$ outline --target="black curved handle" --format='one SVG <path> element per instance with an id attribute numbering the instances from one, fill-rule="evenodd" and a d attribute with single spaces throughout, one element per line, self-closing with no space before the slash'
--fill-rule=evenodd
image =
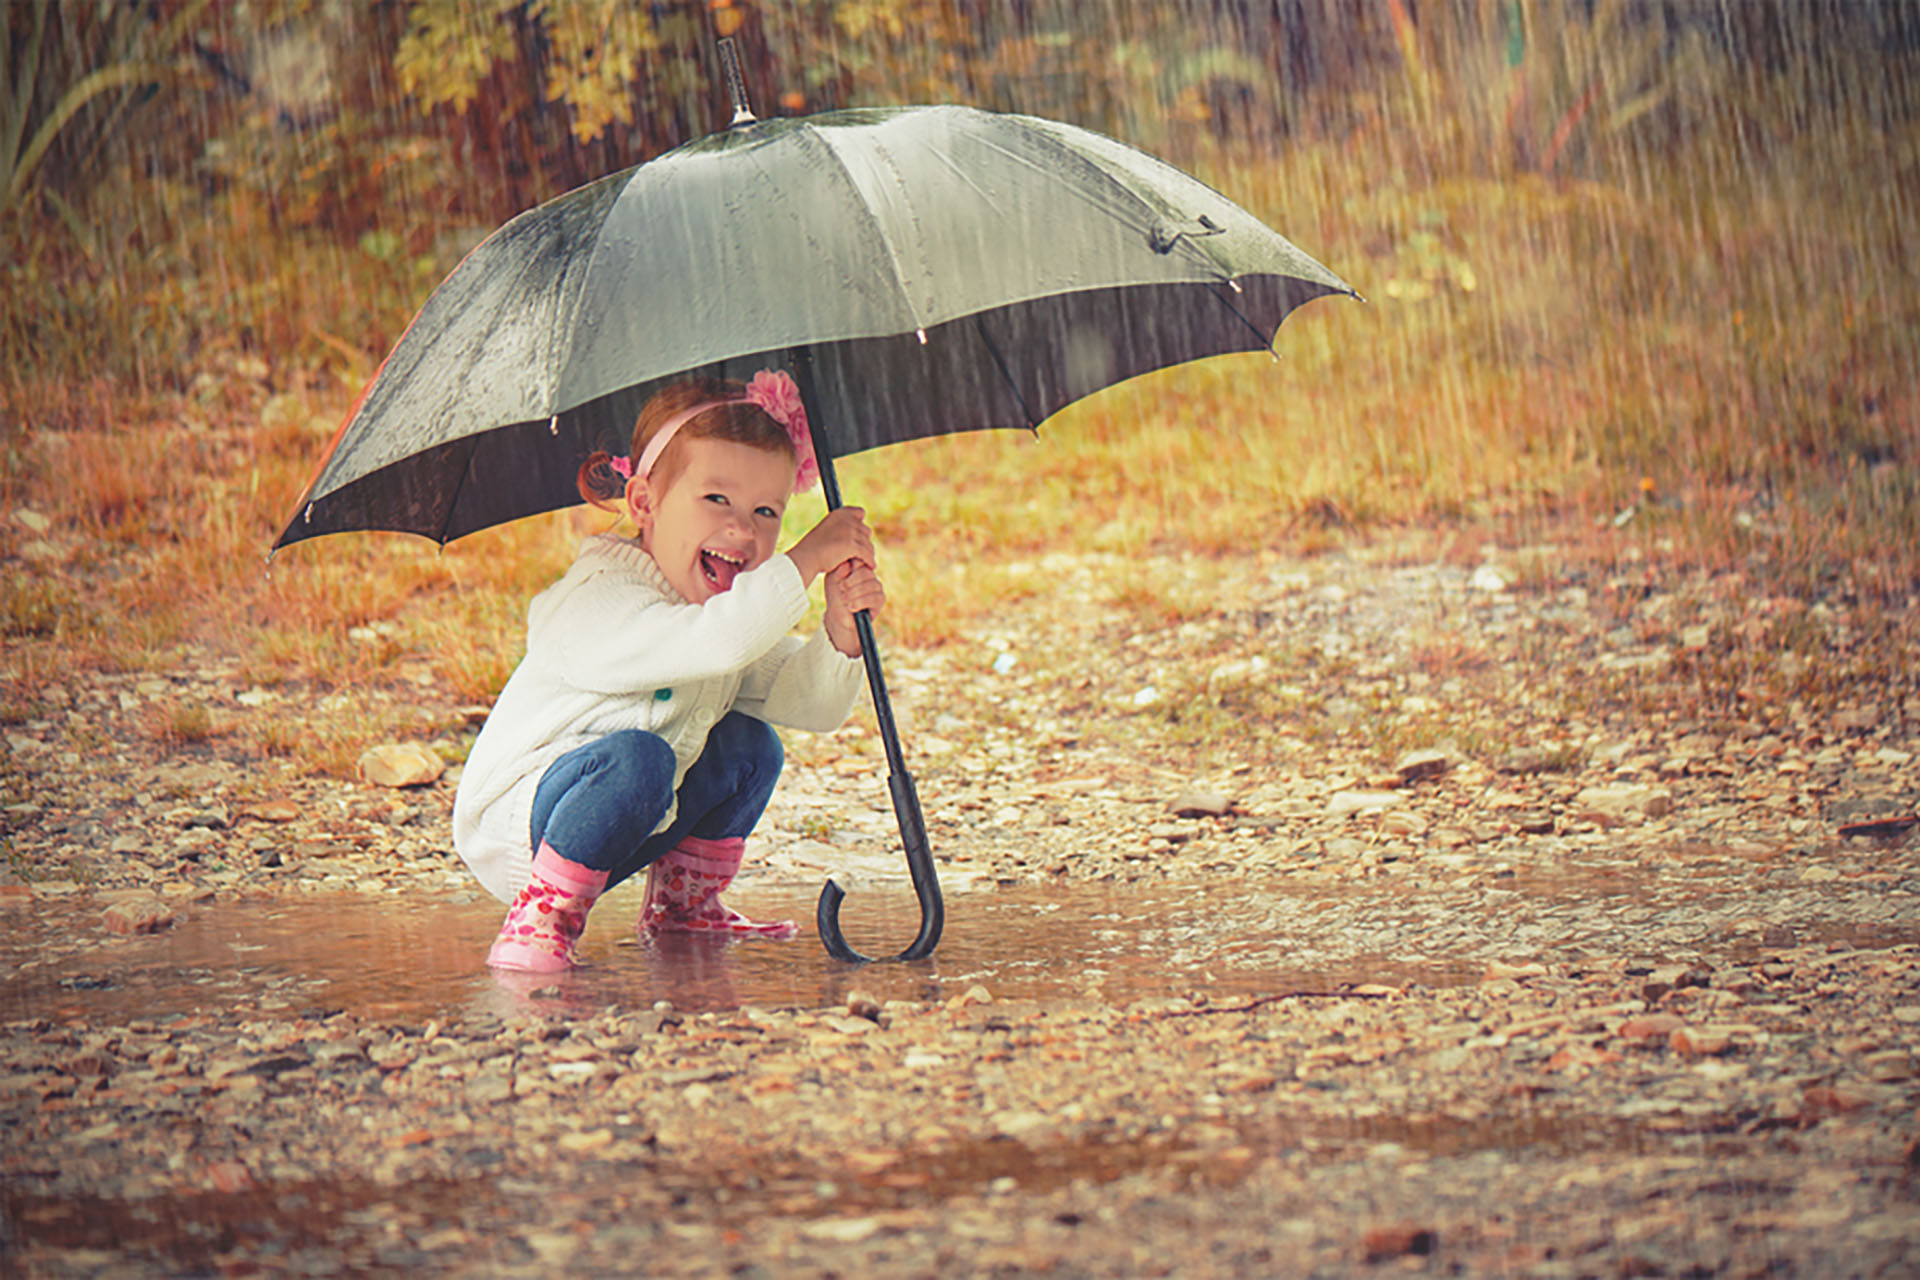
<path id="1" fill-rule="evenodd" d="M 889 776 L 889 785 L 913 883 L 922 914 L 918 935 L 895 959 L 918 960 L 930 955 L 938 944 L 944 927 L 944 904 L 926 835 L 917 792 L 911 776 L 903 772 Z M 816 925 L 822 945 L 833 958 L 855 964 L 871 963 L 873 959 L 854 950 L 846 941 L 838 923 L 838 911 L 846 892 L 831 878 L 824 885 L 816 908 Z"/>

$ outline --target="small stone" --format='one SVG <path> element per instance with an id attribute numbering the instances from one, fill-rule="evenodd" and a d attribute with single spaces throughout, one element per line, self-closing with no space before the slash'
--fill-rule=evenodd
<path id="1" fill-rule="evenodd" d="M 1883 1083 L 1903 1082 L 1913 1078 L 1914 1070 L 1912 1055 L 1906 1049 L 1894 1049 L 1868 1055 L 1861 1062 L 1870 1080 Z"/>
<path id="2" fill-rule="evenodd" d="M 1669 1045 L 1677 1052 L 1693 1057 L 1722 1055 L 1728 1052 L 1732 1044 L 1731 1035 L 1711 1029 L 1682 1026 L 1673 1031 L 1669 1038 Z"/>
<path id="3" fill-rule="evenodd" d="M 1501 758 L 1496 767 L 1502 773 L 1525 776 L 1551 771 L 1560 766 L 1560 758 L 1553 753 L 1536 747 L 1521 747 L 1508 752 Z"/>
<path id="4" fill-rule="evenodd" d="M 1227 816 L 1232 810 L 1234 802 L 1231 797 L 1220 793 L 1196 790 L 1183 793 L 1170 803 L 1170 809 L 1176 816 L 1184 818 L 1215 817 Z"/>
<path id="5" fill-rule="evenodd" d="M 513 1096 L 513 1085 L 510 1077 L 501 1072 L 483 1072 L 471 1078 L 467 1083 L 465 1091 L 467 1100 L 470 1104 L 483 1105 L 507 1100 Z"/>
<path id="6" fill-rule="evenodd" d="M 361 756 L 358 762 L 359 774 L 364 781 L 377 785 L 398 788 L 422 786 L 435 782 L 445 771 L 445 763 L 431 748 L 419 743 L 384 744 L 370 749 Z"/>
<path id="7" fill-rule="evenodd" d="M 211 807 L 192 811 L 183 818 L 181 826 L 186 829 L 225 830 L 231 826 L 231 815 L 224 806 L 216 805 Z"/>
<path id="8" fill-rule="evenodd" d="M 220 1161 L 209 1165 L 206 1171 L 208 1179 L 217 1191 L 229 1194 L 245 1190 L 254 1185 L 253 1177 L 247 1166 L 237 1161 Z"/>
<path id="9" fill-rule="evenodd" d="M 1627 1018 L 1619 1027 L 1616 1034 L 1622 1039 L 1637 1040 L 1668 1039 L 1687 1024 L 1678 1015 L 1654 1013 Z"/>
<path id="10" fill-rule="evenodd" d="M 849 1016 L 875 1022 L 879 1021 L 881 1010 L 880 1001 L 870 994 L 862 991 L 852 991 L 847 998 L 846 1011 Z"/>
<path id="11" fill-rule="evenodd" d="M 843 1034 L 850 1035 L 860 1035 L 874 1030 L 876 1024 L 863 1017 L 851 1016 L 829 1015 L 823 1019 L 826 1025 Z"/>
<path id="12" fill-rule="evenodd" d="M 878 1218 L 867 1217 L 822 1219 L 808 1224 L 802 1228 L 802 1234 L 810 1239 L 842 1244 L 857 1244 L 870 1238 L 880 1230 L 882 1224 Z"/>
<path id="13" fill-rule="evenodd" d="M 1786 949 L 1798 945 L 1797 935 L 1791 927 L 1781 924 L 1768 924 L 1762 932 L 1762 945 L 1769 948 Z"/>
<path id="14" fill-rule="evenodd" d="M 1843 732 L 1857 732 L 1871 729 L 1881 722 L 1882 717 L 1879 707 L 1870 705 L 1842 709 L 1835 713 L 1832 721 L 1834 728 Z"/>
<path id="15" fill-rule="evenodd" d="M 556 1144 L 562 1151 L 575 1155 L 586 1154 L 603 1149 L 612 1143 L 614 1136 L 610 1128 L 600 1128 L 593 1130 L 563 1134 L 558 1139 Z"/>
<path id="16" fill-rule="evenodd" d="M 1009 1109 L 994 1114 L 988 1118 L 996 1133 L 1016 1140 L 1045 1128 L 1051 1123 L 1047 1116 L 1037 1111 L 1021 1109 Z"/>
<path id="17" fill-rule="evenodd" d="M 1631 816 L 1663 817 L 1674 811 L 1671 793 L 1662 788 L 1640 785 L 1600 786 L 1583 788 L 1576 796 L 1575 803 L 1585 816 L 1616 820 Z"/>
<path id="18" fill-rule="evenodd" d="M 1437 750 L 1410 751 L 1401 757 L 1394 766 L 1394 772 L 1402 786 L 1436 776 L 1446 771 L 1451 766 L 1451 759 L 1446 752 Z"/>
<path id="19" fill-rule="evenodd" d="M 1484 980 L 1489 981 L 1496 981 L 1504 979 L 1517 979 L 1546 976 L 1548 971 L 1545 965 L 1538 963 L 1522 963 L 1518 964 L 1496 960 L 1488 962 Z"/>
<path id="20" fill-rule="evenodd" d="M 1365 1233 L 1362 1242 L 1362 1254 L 1367 1263 L 1378 1263 L 1405 1256 L 1430 1256 L 1437 1250 L 1437 1234 L 1430 1229 L 1399 1225 L 1372 1228 Z"/>
<path id="21" fill-rule="evenodd" d="M 1427 828 L 1426 820 L 1417 814 L 1405 811 L 1388 812 L 1381 820 L 1381 829 L 1389 834 L 1405 838 L 1415 837 L 1423 834 Z"/>
<path id="22" fill-rule="evenodd" d="M 160 899 L 147 894 L 115 902 L 102 913 L 102 924 L 108 931 L 123 935 L 148 934 L 157 932 L 169 926 L 174 920 L 173 911 Z"/>
<path id="23" fill-rule="evenodd" d="M 1332 817 L 1342 817 L 1358 813 L 1376 812 L 1402 804 L 1402 797 L 1390 791 L 1341 791 L 1330 797 L 1325 808 L 1326 815 Z"/>

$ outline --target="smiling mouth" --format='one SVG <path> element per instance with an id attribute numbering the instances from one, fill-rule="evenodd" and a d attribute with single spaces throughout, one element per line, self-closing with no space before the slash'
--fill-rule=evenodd
<path id="1" fill-rule="evenodd" d="M 699 555 L 699 563 L 702 576 L 715 593 L 727 591 L 744 568 L 746 563 L 745 559 L 710 549 L 702 549 Z"/>

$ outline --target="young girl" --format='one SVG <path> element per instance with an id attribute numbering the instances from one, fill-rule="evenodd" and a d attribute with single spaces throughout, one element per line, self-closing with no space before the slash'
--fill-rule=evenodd
<path id="1" fill-rule="evenodd" d="M 580 469 L 579 489 L 594 504 L 628 514 L 639 531 L 633 540 L 604 533 L 586 540 L 567 574 L 531 602 L 526 656 L 504 688 L 466 763 L 453 808 L 455 846 L 488 891 L 512 904 L 487 960 L 496 968 L 549 973 L 569 968 L 589 908 L 602 892 L 644 868 L 649 871 L 640 929 L 790 937 L 792 922 L 755 923 L 719 903 L 780 773 L 784 753 L 770 723 L 829 732 L 846 719 L 862 683 L 855 612 L 879 609 L 885 599 L 861 509 L 843 507 L 828 514 L 783 555 L 774 554 L 783 511 L 793 491 L 810 485 L 818 474 L 797 389 L 785 373 L 761 372 L 749 385 L 709 379 L 676 384 L 660 392 L 641 410 L 626 458 L 597 453 Z M 823 631 L 805 643 L 786 634 L 806 612 L 808 584 L 824 577 L 826 606 Z"/>

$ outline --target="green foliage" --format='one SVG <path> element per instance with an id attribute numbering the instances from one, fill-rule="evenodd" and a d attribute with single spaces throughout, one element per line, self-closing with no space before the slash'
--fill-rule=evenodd
<path id="1" fill-rule="evenodd" d="M 633 125 L 637 101 L 657 110 L 661 80 L 654 59 L 675 35 L 682 46 L 703 33 L 686 15 L 657 24 L 648 7 L 611 0 L 417 0 L 408 7 L 408 26 L 394 53 L 393 65 L 402 85 L 426 110 L 445 105 L 457 114 L 466 112 L 507 64 L 519 63 L 541 76 L 545 102 L 562 104 L 569 113 L 571 134 L 582 144 L 598 140 L 612 125 Z"/>
<path id="2" fill-rule="evenodd" d="M 408 7 L 408 29 L 394 53 L 393 67 L 403 88 L 428 109 L 447 104 L 456 112 L 464 112 L 479 93 L 481 85 L 498 63 L 514 57 L 516 50 L 508 18 L 520 5 L 513 0 L 493 0 L 489 3 L 463 3 L 459 0 L 420 0 Z"/>
<path id="3" fill-rule="evenodd" d="M 211 0 L 193 0 L 164 22 L 134 6 L 117 4 L 65 5 L 56 9 L 50 0 L 32 0 L 7 6 L 6 90 L 0 93 L 0 217 L 26 200 L 51 147 L 82 113 L 94 107 L 98 116 L 88 140 L 90 151 L 122 124 L 137 96 L 156 86 L 195 79 L 196 73 L 184 57 L 187 38 Z M 79 233 L 78 223 L 63 200 L 57 206 Z"/>

